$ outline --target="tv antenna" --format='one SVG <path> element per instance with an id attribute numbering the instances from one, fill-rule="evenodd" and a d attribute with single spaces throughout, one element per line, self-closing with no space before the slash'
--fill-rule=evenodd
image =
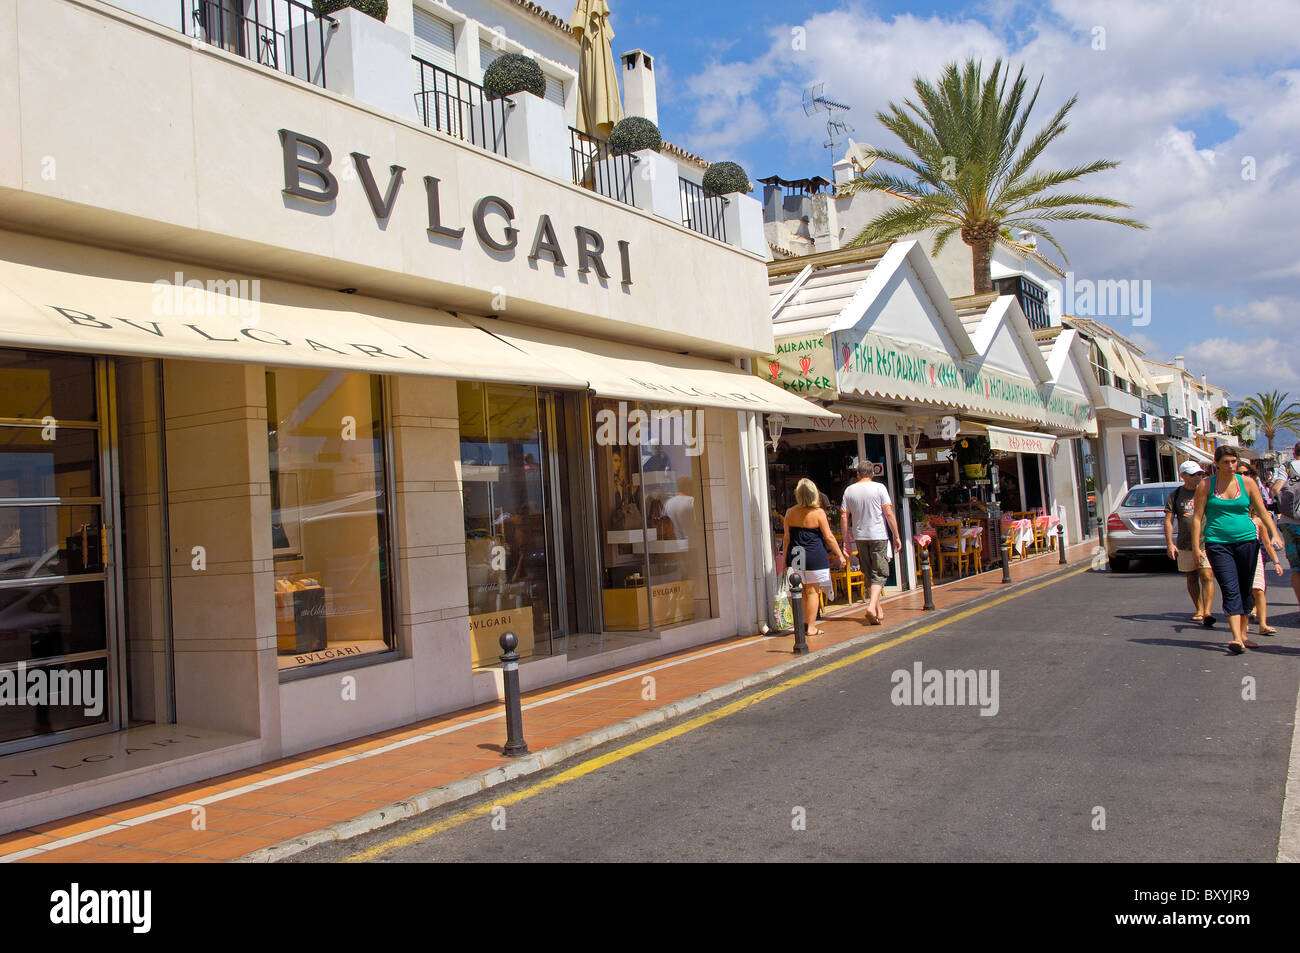
<path id="1" fill-rule="evenodd" d="M 804 90 L 802 105 L 806 115 L 811 116 L 824 111 L 827 115 L 827 140 L 822 144 L 832 152 L 831 158 L 834 163 L 842 139 L 852 135 L 855 131 L 853 126 L 845 120 L 844 115 L 851 107 L 825 96 L 824 83 L 818 83 Z"/>

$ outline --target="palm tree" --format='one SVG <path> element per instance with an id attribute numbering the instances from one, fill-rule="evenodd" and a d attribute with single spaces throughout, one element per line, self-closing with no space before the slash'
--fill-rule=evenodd
<path id="1" fill-rule="evenodd" d="M 877 115 L 878 120 L 901 140 L 911 154 L 867 147 L 863 157 L 893 162 L 913 174 L 911 179 L 880 171 L 869 171 L 840 186 L 840 196 L 862 191 L 886 191 L 908 199 L 902 206 L 886 210 L 866 225 L 850 244 L 856 245 L 895 240 L 920 231 L 936 229 L 933 251 L 936 255 L 956 232 L 971 247 L 975 293 L 993 291 L 990 267 L 993 245 L 1004 229 L 1014 226 L 1048 241 L 1068 260 L 1063 249 L 1043 223 L 1066 220 L 1096 220 L 1146 229 L 1140 222 L 1084 207 L 1129 208 L 1125 203 L 1096 195 L 1052 192 L 1058 186 L 1118 165 L 1114 160 L 1099 160 L 1058 171 L 1032 171 L 1035 161 L 1067 128 L 1065 117 L 1076 102 L 1077 95 L 1060 108 L 1043 129 L 1021 148 L 1029 116 L 1041 89 L 1042 79 L 1026 102 L 1027 82 L 1022 68 L 1008 89 L 1009 72 L 998 59 L 986 80 L 980 63 L 970 58 L 963 67 L 949 63 L 937 87 L 917 76 L 913 86 L 920 105 L 910 99 Z"/>
<path id="2" fill-rule="evenodd" d="M 1224 426 L 1227 431 L 1233 438 L 1236 445 L 1245 447 L 1253 444 L 1253 440 L 1247 441 L 1244 436 L 1249 423 L 1246 420 L 1233 412 L 1226 404 L 1216 408 L 1213 415 L 1218 422 Z"/>
<path id="3" fill-rule="evenodd" d="M 1269 452 L 1273 452 L 1275 435 L 1280 430 L 1300 430 L 1300 402 L 1288 402 L 1289 393 L 1280 394 L 1277 390 L 1266 394 L 1261 393 L 1245 399 L 1238 408 L 1238 416 L 1255 421 L 1266 437 Z"/>

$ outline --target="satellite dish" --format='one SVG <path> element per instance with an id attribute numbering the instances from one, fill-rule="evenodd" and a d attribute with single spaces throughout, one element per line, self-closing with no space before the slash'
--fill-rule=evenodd
<path id="1" fill-rule="evenodd" d="M 871 148 L 869 144 L 863 143 L 857 143 L 850 137 L 845 157 L 851 164 L 855 173 L 860 174 L 864 173 L 873 165 L 876 160 L 875 156 L 870 154 Z"/>

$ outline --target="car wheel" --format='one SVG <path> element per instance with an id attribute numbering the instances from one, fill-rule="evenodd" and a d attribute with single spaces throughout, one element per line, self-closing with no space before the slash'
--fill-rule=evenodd
<path id="1" fill-rule="evenodd" d="M 1130 563 L 1127 557 L 1117 556 L 1111 556 L 1108 561 L 1111 571 L 1122 573 L 1128 570 Z"/>

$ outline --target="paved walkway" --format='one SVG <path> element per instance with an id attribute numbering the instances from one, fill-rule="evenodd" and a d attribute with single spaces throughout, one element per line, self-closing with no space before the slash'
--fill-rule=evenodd
<path id="1" fill-rule="evenodd" d="M 341 833 L 360 833 L 394 818 L 407 817 L 571 756 L 635 728 L 628 720 L 654 712 L 666 719 L 663 708 L 748 677 L 757 677 L 791 660 L 792 638 L 788 637 L 737 637 L 524 694 L 524 730 L 531 751 L 542 754 L 527 764 L 504 760 L 500 754 L 505 732 L 501 704 L 486 705 L 438 717 L 72 817 L 0 836 L 0 862 L 193 862 L 264 859 L 300 849 L 291 842 L 306 835 L 334 839 Z M 924 617 L 920 590 L 889 599 L 884 626 L 867 626 L 859 609 L 840 609 L 822 623 L 826 633 L 809 641 L 814 650 L 897 629 Z M 1000 570 L 934 587 L 936 609 L 953 608 L 1001 588 Z M 1057 553 L 1013 562 L 1012 579 L 1018 582 L 1058 570 Z M 1082 543 L 1066 551 L 1072 568 L 1078 569 L 1097 553 L 1095 543 Z"/>

